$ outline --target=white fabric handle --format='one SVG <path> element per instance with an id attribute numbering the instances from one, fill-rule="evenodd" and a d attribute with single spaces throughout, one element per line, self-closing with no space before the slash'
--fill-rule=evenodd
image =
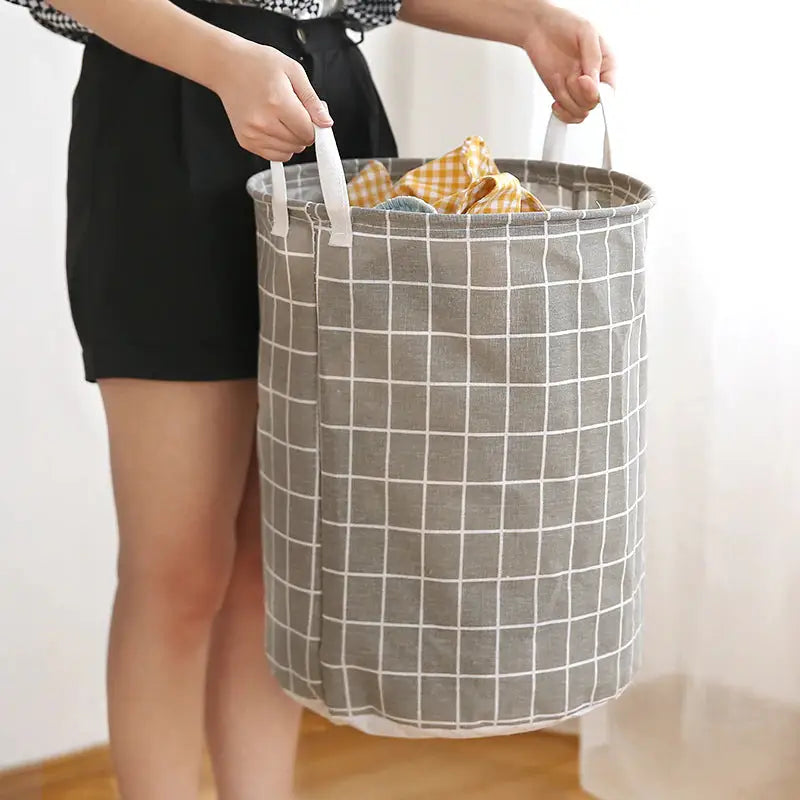
<path id="1" fill-rule="evenodd" d="M 545 137 L 542 160 L 552 162 L 563 162 L 569 125 L 561 121 L 553 114 L 550 119 Z M 612 139 L 614 91 L 612 87 L 604 83 L 600 83 L 600 105 L 603 113 L 605 132 L 603 164 L 603 169 L 609 170 L 613 168 L 611 144 Z"/>
<path id="2" fill-rule="evenodd" d="M 315 145 L 320 182 L 325 206 L 331 223 L 330 245 L 337 247 L 351 247 L 353 238 L 348 191 L 342 163 L 332 129 L 315 127 Z M 284 165 L 279 162 L 271 162 L 272 181 L 273 235 L 286 238 L 289 230 L 288 197 Z"/>

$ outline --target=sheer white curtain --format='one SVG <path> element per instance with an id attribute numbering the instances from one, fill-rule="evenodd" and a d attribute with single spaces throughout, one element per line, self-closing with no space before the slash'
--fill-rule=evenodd
<path id="1" fill-rule="evenodd" d="M 650 373 L 648 508 L 648 570 L 645 663 L 637 684 L 616 703 L 584 718 L 581 725 L 583 786 L 602 800 L 796 800 L 800 793 L 800 236 L 796 123 L 791 4 L 770 0 L 738 7 L 722 0 L 674 0 L 669 3 L 571 2 L 571 7 L 595 20 L 621 57 L 617 167 L 655 185 L 660 201 L 652 219 L 649 255 Z M 548 113 L 547 99 L 520 52 L 397 27 L 372 37 L 370 53 L 405 155 L 440 154 L 473 133 L 483 134 L 497 156 L 537 156 Z M 572 135 L 574 159 L 597 164 L 601 152 L 597 119 Z"/>

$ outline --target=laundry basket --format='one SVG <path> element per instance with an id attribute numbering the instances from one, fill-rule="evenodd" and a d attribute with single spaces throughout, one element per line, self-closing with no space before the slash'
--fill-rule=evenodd
<path id="1" fill-rule="evenodd" d="M 645 362 L 644 254 L 652 190 L 634 178 L 611 171 L 607 134 L 605 169 L 538 161 L 498 161 L 499 169 L 515 174 L 552 211 L 497 215 L 433 215 L 349 208 L 346 183 L 365 163 L 340 160 L 331 131 L 317 131 L 317 165 L 281 167 L 254 176 L 247 185 L 257 210 L 261 312 L 259 451 L 261 465 L 268 660 L 282 687 L 301 704 L 333 720 L 377 735 L 461 737 L 515 733 L 554 724 L 616 697 L 630 682 L 640 661 L 642 620 Z M 563 127 L 551 121 L 545 151 L 556 155 L 563 145 Z M 423 161 L 403 159 L 384 161 L 395 180 Z"/>

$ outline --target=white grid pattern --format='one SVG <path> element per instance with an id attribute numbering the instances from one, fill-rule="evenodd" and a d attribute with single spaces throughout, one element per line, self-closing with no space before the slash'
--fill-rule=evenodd
<path id="1" fill-rule="evenodd" d="M 576 715 L 615 696 L 627 686 L 639 661 L 643 538 L 640 530 L 643 385 L 646 366 L 642 259 L 650 190 L 622 175 L 532 162 L 509 169 L 581 204 L 581 213 L 557 212 L 531 225 L 528 215 L 505 215 L 501 221 L 466 217 L 448 228 L 449 220 L 383 213 L 354 214 L 354 248 L 327 248 L 327 218 L 319 204 L 291 205 L 288 238 L 271 238 L 269 205 L 257 201 L 262 300 L 262 417 L 258 426 L 266 495 L 283 500 L 280 515 L 273 500 L 264 512 L 265 568 L 270 586 L 269 661 L 282 684 L 296 697 L 337 717 L 377 716 L 403 727 L 452 735 L 541 725 Z M 318 193 L 313 166 L 288 180 L 294 199 Z M 613 206 L 596 210 L 592 192 Z M 279 451 L 285 477 L 272 467 Z M 286 277 L 276 282 L 277 264 L 285 265 Z M 407 163 L 394 162 L 392 172 L 406 171 Z"/>
<path id="2" fill-rule="evenodd" d="M 544 532 L 544 493 L 543 488 L 546 471 L 547 435 L 549 428 L 548 414 L 550 405 L 549 396 L 551 386 L 550 367 L 550 307 L 549 286 L 545 280 L 545 321 L 543 334 L 545 338 L 545 401 L 543 424 L 542 458 L 540 466 L 539 489 L 538 527 L 540 534 L 537 544 L 534 579 L 537 585 L 541 577 L 540 568 L 542 558 L 542 539 Z M 535 700 L 537 693 L 537 673 L 535 667 L 531 674 L 530 719 L 532 723 L 536 718 Z M 547 276 L 549 245 L 549 221 L 544 222 L 544 244 L 542 256 L 542 265 L 545 279 Z M 533 612 L 534 632 L 540 628 L 538 592 L 534 595 Z M 537 662 L 536 636 L 531 636 L 532 648 L 531 663 L 535 666 Z M 559 186 L 559 203 L 562 202 L 562 191 Z"/>
<path id="3" fill-rule="evenodd" d="M 307 624 L 305 636 L 306 646 L 305 676 L 312 694 L 319 700 L 316 689 L 320 683 L 311 680 L 311 659 L 313 636 L 313 628 L 315 620 L 315 605 L 313 600 L 321 594 L 320 590 L 313 590 L 318 584 L 317 574 L 319 553 L 321 547 L 320 538 L 313 534 L 313 538 L 310 544 L 311 550 L 311 562 L 307 585 L 311 590 L 309 598 Z M 314 493 L 315 497 L 313 514 L 312 531 L 317 531 L 319 524 L 319 514 L 320 474 L 318 462 L 314 471 Z M 321 251 L 320 243 L 321 232 L 318 232 L 315 250 L 315 273 L 319 271 L 319 258 Z M 299 448 L 301 452 L 308 453 L 310 449 L 316 458 L 318 451 L 318 441 L 313 448 Z M 310 229 L 314 227 L 310 215 L 306 214 L 307 223 Z M 288 397 L 283 397 L 287 402 L 288 408 Z M 288 440 L 285 445 L 290 448 Z M 267 529 L 273 529 L 267 525 Z M 318 624 L 322 621 L 317 619 Z"/>
<path id="4" fill-rule="evenodd" d="M 471 406 L 472 327 L 471 323 L 472 313 L 472 294 L 467 299 L 465 334 L 466 352 L 465 422 L 463 441 L 463 454 L 462 483 L 465 488 L 462 497 L 459 536 L 459 548 L 457 581 L 460 586 L 464 580 L 464 560 L 465 554 L 467 501 L 466 486 L 468 482 L 469 427 L 468 423 Z M 463 594 L 459 591 L 457 600 L 456 664 L 460 664 L 462 655 L 463 603 Z M 472 249 L 469 242 L 471 217 L 467 215 L 465 230 L 467 242 L 466 275 L 467 286 L 472 286 Z M 461 681 L 456 679 L 456 716 L 455 725 L 457 731 L 462 728 L 461 712 Z"/>
<path id="5" fill-rule="evenodd" d="M 606 435 L 604 501 L 601 546 L 601 560 L 597 602 L 599 608 L 602 601 L 601 593 L 605 564 L 605 557 L 608 523 L 608 477 L 610 469 L 610 447 L 611 439 L 609 430 Z M 609 335 L 608 348 L 609 352 L 608 373 L 610 377 L 613 371 L 612 364 L 612 352 L 613 310 L 610 300 L 611 295 L 610 288 L 611 273 L 610 269 L 611 259 L 608 240 L 610 224 L 610 218 L 606 222 L 607 228 L 604 243 L 606 258 L 606 273 L 608 284 L 608 303 Z M 596 702 L 599 680 L 599 671 L 597 663 L 595 663 L 594 676 L 591 698 L 592 703 Z M 595 626 L 595 649 L 599 648 L 599 614 Z M 609 385 L 608 397 L 607 418 L 611 418 L 611 393 Z"/>
<path id="6" fill-rule="evenodd" d="M 433 327 L 433 287 L 429 281 L 427 288 L 428 324 L 426 335 L 426 356 L 425 367 L 426 371 L 425 390 L 425 423 L 422 486 L 422 500 L 420 504 L 421 530 L 425 530 L 427 523 L 427 496 L 430 484 L 429 472 L 431 427 L 432 357 Z M 420 536 L 419 624 L 417 650 L 417 724 L 421 725 L 423 719 L 422 704 L 422 683 L 425 672 L 423 668 L 423 640 L 425 629 L 424 611 L 425 607 L 425 585 L 426 575 L 425 562 L 426 540 L 424 536 Z M 430 237 L 430 218 L 426 216 L 426 251 L 427 263 L 431 264 Z M 393 409 L 389 406 L 388 410 L 391 417 Z M 354 390 L 351 384 L 351 392 Z"/>
<path id="7" fill-rule="evenodd" d="M 349 530 L 352 525 L 353 503 L 353 461 L 355 445 L 354 440 L 355 411 L 354 407 L 355 393 L 350 391 L 349 404 L 349 416 L 347 456 L 348 460 L 347 487 L 347 525 Z M 351 386 L 355 378 L 355 345 L 357 332 L 353 322 L 355 311 L 353 273 L 353 253 L 351 248 L 347 252 L 349 283 L 349 315 L 351 322 L 349 333 L 350 347 L 349 367 L 350 371 L 349 377 Z M 343 579 L 343 592 L 344 596 L 343 611 L 343 617 L 341 627 L 341 660 L 337 663 L 348 664 L 346 641 L 348 630 L 347 620 L 348 598 L 348 578 L 349 570 L 346 570 Z M 352 707 L 349 685 L 349 670 L 343 669 L 343 676 L 345 704 L 348 709 Z M 348 535 L 345 539 L 345 564 L 349 564 L 350 538 Z M 324 466 L 322 472 L 324 478 Z"/>
<path id="8" fill-rule="evenodd" d="M 381 610 L 378 661 L 378 689 L 380 701 L 380 713 L 385 717 L 386 709 L 383 688 L 383 655 L 385 639 L 383 632 L 386 624 L 386 588 L 389 575 L 388 562 L 388 541 L 390 528 L 389 521 L 389 489 L 390 485 L 389 476 L 391 452 L 391 444 L 389 434 L 391 427 L 392 385 L 392 352 L 391 338 L 387 344 L 387 398 L 385 418 L 385 428 L 387 435 L 387 444 L 384 465 L 384 502 L 385 506 L 383 538 L 382 547 L 383 553 L 381 581 Z M 387 210 L 386 215 L 386 227 L 388 235 L 386 241 L 386 255 L 388 270 L 389 328 L 392 329 L 392 289 L 394 281 L 394 274 L 391 243 L 391 215 Z"/>
<path id="9" fill-rule="evenodd" d="M 501 530 L 498 539 L 498 565 L 496 581 L 495 608 L 495 676 L 494 699 L 494 726 L 499 725 L 501 720 L 500 703 L 501 679 L 501 668 L 500 633 L 502 626 L 502 606 L 503 567 L 506 519 L 507 489 L 509 484 L 508 473 L 510 416 L 510 391 L 506 390 L 504 394 L 503 433 L 501 479 L 500 518 Z M 511 236 L 511 217 L 509 216 L 507 231 L 505 259 L 506 292 L 505 297 L 505 334 L 507 341 L 511 334 L 512 324 L 512 277 Z M 505 348 L 505 368 L 504 383 L 507 388 L 511 382 L 511 348 L 507 344 Z M 463 567 L 459 565 L 463 583 Z M 466 495 L 467 486 L 463 490 Z"/>
<path id="10" fill-rule="evenodd" d="M 288 582 L 285 587 L 285 597 L 288 625 L 286 631 L 286 643 L 290 682 L 289 690 L 295 693 L 291 635 L 290 630 L 292 624 L 291 615 L 291 601 Z M 287 520 L 290 512 L 291 494 L 291 451 L 288 446 L 284 448 L 286 452 L 286 481 L 288 490 L 285 494 L 285 511 Z M 288 335 L 289 347 L 287 355 L 287 374 L 292 375 L 292 358 L 294 342 L 294 315 L 290 313 L 288 323 Z M 285 255 L 285 260 L 287 295 L 287 301 L 291 307 L 293 299 L 292 286 L 292 272 L 290 266 L 289 256 Z M 289 430 L 290 418 L 290 404 L 285 402 L 285 415 L 284 420 L 287 432 Z M 290 562 L 290 548 L 289 537 L 284 540 L 286 564 Z M 276 487 L 273 482 L 272 486 L 273 498 L 273 507 L 276 500 Z M 273 332 L 275 329 L 278 314 L 273 314 Z M 274 395 L 271 399 L 274 413 Z M 274 360 L 271 364 L 271 372 L 274 364 Z M 275 473 L 273 460 L 273 475 Z"/>

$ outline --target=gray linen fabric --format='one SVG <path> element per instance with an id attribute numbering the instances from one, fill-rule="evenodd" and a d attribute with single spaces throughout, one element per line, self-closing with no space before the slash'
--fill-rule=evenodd
<path id="1" fill-rule="evenodd" d="M 499 161 L 500 169 L 517 175 L 546 205 L 566 208 L 546 214 L 444 216 L 353 209 L 353 248 L 331 248 L 315 165 L 287 168 L 290 222 L 288 238 L 271 236 L 270 173 L 255 175 L 248 185 L 257 209 L 262 322 L 259 431 L 268 607 L 267 657 L 285 690 L 314 710 L 374 733 L 426 736 L 488 735 L 537 728 L 577 715 L 619 694 L 629 684 L 640 661 L 642 605 L 646 355 L 644 258 L 648 215 L 654 201 L 649 187 L 617 172 L 537 162 Z M 422 162 L 386 161 L 395 178 Z M 348 178 L 364 164 L 344 162 Z"/>

